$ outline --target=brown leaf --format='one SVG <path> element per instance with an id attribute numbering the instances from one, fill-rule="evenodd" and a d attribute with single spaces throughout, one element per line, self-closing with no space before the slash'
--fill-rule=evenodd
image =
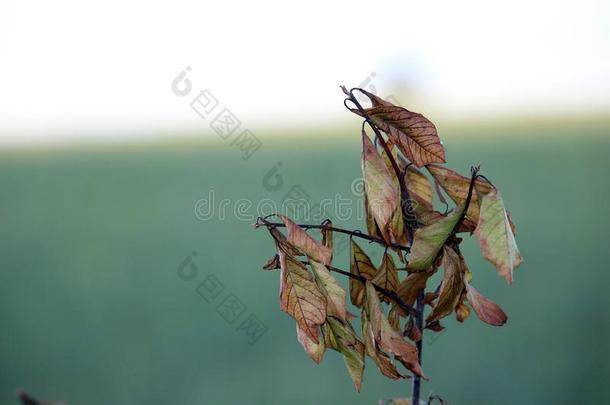
<path id="1" fill-rule="evenodd" d="M 470 183 L 470 178 L 463 176 L 455 171 L 439 165 L 428 165 L 427 169 L 455 203 L 459 205 L 465 203 L 468 194 Z M 476 224 L 478 220 L 479 210 L 478 198 L 475 192 L 472 194 L 466 217 Z M 476 180 L 475 185 L 483 190 L 490 191 L 492 188 L 488 183 L 482 180 Z"/>
<path id="2" fill-rule="evenodd" d="M 445 246 L 443 249 L 443 256 L 442 263 L 444 270 L 444 275 L 439 294 L 438 300 L 432 311 L 426 319 L 426 323 L 429 324 L 438 321 L 453 312 L 458 303 L 464 288 L 464 276 L 467 269 L 464 261 L 462 257 L 450 247 Z"/>
<path id="3" fill-rule="evenodd" d="M 513 270 L 519 266 L 523 260 L 518 249 L 510 222 L 501 197 L 498 191 L 494 189 L 486 193 L 485 189 L 481 190 L 477 186 L 477 190 L 480 200 L 480 212 L 479 221 L 475 233 L 479 241 L 482 253 L 484 257 L 496 266 L 497 271 L 500 276 L 504 277 L 508 284 L 512 283 Z"/>
<path id="4" fill-rule="evenodd" d="M 298 324 L 296 324 L 297 336 L 298 341 L 303 347 L 305 351 L 308 355 L 314 362 L 318 364 L 321 362 L 326 348 L 324 339 L 319 339 L 319 343 L 314 342 L 307 333 L 300 328 Z"/>
<path id="5" fill-rule="evenodd" d="M 389 356 L 378 348 L 374 341 L 373 334 L 366 312 L 363 309 L 362 314 L 362 331 L 363 339 L 367 355 L 374 361 L 382 374 L 391 379 L 395 380 L 400 379 L 405 377 L 398 370 Z"/>
<path id="6" fill-rule="evenodd" d="M 373 285 L 367 280 L 366 287 L 366 300 L 365 307 L 366 315 L 370 322 L 370 326 L 373 340 L 382 351 L 393 354 L 403 365 L 415 374 L 425 378 L 422 370 L 419 364 L 417 349 L 411 344 L 405 341 L 399 333 L 395 331 L 389 323 L 381 308 L 379 299 Z"/>
<path id="7" fill-rule="evenodd" d="M 406 173 L 406 179 L 405 181 L 409 192 L 410 198 L 414 201 L 412 202 L 414 213 L 418 216 L 428 212 L 433 211 L 433 194 L 432 187 L 428 178 L 423 173 L 412 166 L 409 166 Z"/>
<path id="8" fill-rule="evenodd" d="M 383 238 L 389 243 L 396 243 L 389 235 L 388 230 L 391 224 L 395 212 L 399 207 L 399 187 L 395 179 L 392 175 L 381 156 L 377 152 L 373 144 L 370 140 L 367 135 L 363 133 L 362 140 L 363 144 L 362 167 L 368 211 L 374 220 Z"/>
<path id="9" fill-rule="evenodd" d="M 399 285 L 397 293 L 402 300 L 408 305 L 413 306 L 421 289 L 425 288 L 427 281 L 431 274 L 430 272 L 419 272 L 409 274 Z M 403 311 L 403 316 L 406 315 Z"/>
<path id="10" fill-rule="evenodd" d="M 463 322 L 466 318 L 467 319 L 470 314 L 470 310 L 467 305 L 466 305 L 462 302 L 461 302 L 455 307 L 456 318 L 459 322 Z"/>
<path id="11" fill-rule="evenodd" d="M 319 343 L 319 325 L 325 322 L 326 316 L 326 299 L 323 293 L 320 292 L 312 276 L 302 263 L 280 250 L 279 254 L 281 266 L 280 305 L 282 310 L 295 319 L 300 329 L 309 336 L 313 342 Z"/>
<path id="12" fill-rule="evenodd" d="M 382 262 L 377 273 L 371 282 L 376 285 L 389 291 L 396 292 L 398 288 L 399 281 L 398 280 L 398 275 L 396 267 L 392 258 L 387 252 L 385 252 L 383 258 Z M 389 303 L 393 300 L 384 295 L 383 295 L 381 300 Z"/>
<path id="13" fill-rule="evenodd" d="M 411 340 L 415 342 L 417 342 L 421 340 L 422 336 L 421 330 L 418 328 L 413 319 L 413 317 L 409 317 L 409 320 L 408 320 L 404 330 L 403 335 L 407 337 Z"/>
<path id="14" fill-rule="evenodd" d="M 280 265 L 279 256 L 276 254 L 263 265 L 263 269 L 268 270 L 272 270 L 280 268 Z"/>
<path id="15" fill-rule="evenodd" d="M 355 275 L 363 277 L 371 281 L 375 276 L 377 272 L 376 268 L 369 257 L 360 247 L 357 243 L 350 239 L 350 272 Z M 365 287 L 362 282 L 351 277 L 349 281 L 351 303 L 357 307 L 361 308 L 364 302 L 365 294 Z"/>
<path id="16" fill-rule="evenodd" d="M 322 239 L 322 245 L 328 248 L 331 252 L 331 259 L 332 261 L 333 243 L 333 233 L 329 228 L 333 226 L 332 221 L 331 221 L 327 219 L 323 223 L 323 225 L 327 227 L 321 229 Z"/>
<path id="17" fill-rule="evenodd" d="M 502 309 L 496 304 L 487 298 L 483 296 L 473 287 L 468 283 L 466 284 L 467 298 L 478 317 L 484 322 L 494 326 L 501 326 L 505 324 L 508 318 Z"/>
<path id="18" fill-rule="evenodd" d="M 365 110 L 373 122 L 383 131 L 387 133 L 389 138 L 401 151 L 406 157 L 418 167 L 437 162 L 445 163 L 445 153 L 434 124 L 422 115 L 394 105 L 375 96 L 370 93 L 363 91 L 371 99 L 372 107 Z M 351 110 L 360 116 L 364 115 L 357 110 Z"/>
<path id="19" fill-rule="evenodd" d="M 309 235 L 301 228 L 286 216 L 280 215 L 279 216 L 285 224 L 288 231 L 288 235 L 287 239 L 290 244 L 298 249 L 312 260 L 327 265 L 331 265 L 332 255 L 332 251 L 327 247 L 318 242 Z"/>
<path id="20" fill-rule="evenodd" d="M 327 304 L 327 316 L 333 316 L 347 323 L 346 295 L 345 291 L 325 266 L 312 260 L 311 265 L 315 277 L 315 281 L 318 286 L 318 289 L 325 295 Z"/>

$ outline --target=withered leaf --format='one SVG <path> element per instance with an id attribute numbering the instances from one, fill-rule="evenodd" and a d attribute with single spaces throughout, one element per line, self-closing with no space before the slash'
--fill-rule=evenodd
<path id="1" fill-rule="evenodd" d="M 470 310 L 467 305 L 466 306 L 463 302 L 459 302 L 455 309 L 456 317 L 456 318 L 459 322 L 463 322 L 466 318 L 467 319 L 470 314 Z"/>
<path id="2" fill-rule="evenodd" d="M 484 322 L 494 326 L 501 326 L 505 324 L 508 318 L 502 309 L 496 304 L 487 298 L 483 296 L 473 287 L 468 283 L 466 283 L 467 299 L 469 301 L 478 317 Z"/>
<path id="3" fill-rule="evenodd" d="M 428 279 L 433 272 L 418 272 L 409 274 L 399 285 L 397 293 L 402 300 L 408 305 L 413 306 L 421 289 L 425 288 Z M 401 315 L 406 315 L 406 312 L 401 312 Z"/>
<path id="4" fill-rule="evenodd" d="M 367 280 L 371 280 L 375 277 L 377 270 L 369 257 L 360 247 L 356 242 L 350 239 L 350 271 L 352 274 L 366 278 Z M 362 282 L 351 277 L 349 281 L 350 291 L 350 296 L 352 304 L 359 308 L 363 306 L 365 295 L 365 287 Z"/>
<path id="5" fill-rule="evenodd" d="M 432 187 L 428 178 L 423 173 L 412 166 L 409 166 L 406 173 L 406 179 L 405 181 L 407 185 L 410 197 L 413 201 L 412 204 L 414 213 L 418 216 L 428 212 L 433 211 L 433 194 Z"/>
<path id="6" fill-rule="evenodd" d="M 470 184 L 470 178 L 463 176 L 455 171 L 439 165 L 430 165 L 426 167 L 428 170 L 453 201 L 457 204 L 462 204 L 466 202 Z M 474 192 L 471 197 L 471 201 L 468 208 L 466 216 L 475 223 L 478 221 L 479 212 L 478 197 Z M 489 191 L 493 188 L 489 184 L 481 180 L 476 180 L 475 185 L 483 190 Z"/>
<path id="7" fill-rule="evenodd" d="M 479 241 L 482 253 L 485 258 L 495 265 L 499 275 L 505 278 L 508 284 L 512 284 L 513 270 L 519 266 L 523 260 L 518 249 L 510 222 L 501 197 L 498 191 L 494 189 L 488 192 L 484 189 L 480 189 L 477 185 L 477 193 L 479 193 L 480 205 L 480 214 L 478 223 L 475 233 Z"/>
<path id="8" fill-rule="evenodd" d="M 397 369 L 393 362 L 387 354 L 380 350 L 374 342 L 373 333 L 365 309 L 362 312 L 362 333 L 367 355 L 374 361 L 382 374 L 391 379 L 396 380 L 405 377 Z"/>
<path id="9" fill-rule="evenodd" d="M 272 270 L 280 268 L 279 256 L 276 254 L 263 265 L 263 269 L 268 270 Z"/>
<path id="10" fill-rule="evenodd" d="M 333 348 L 341 353 L 351 378 L 357 390 L 360 391 L 365 364 L 364 361 L 365 348 L 363 343 L 357 337 L 352 327 L 349 323 L 344 323 L 333 317 L 329 317 L 327 321 L 332 335 Z"/>
<path id="11" fill-rule="evenodd" d="M 462 257 L 450 247 L 445 246 L 443 254 L 442 263 L 444 270 L 444 275 L 439 294 L 438 300 L 432 311 L 426 319 L 427 324 L 435 322 L 452 313 L 456 307 L 462 294 L 464 287 L 464 276 L 467 269 L 464 261 Z"/>
<path id="12" fill-rule="evenodd" d="M 288 231 L 288 235 L 287 239 L 290 244 L 298 249 L 312 260 L 313 260 L 326 265 L 330 265 L 332 258 L 332 251 L 330 249 L 314 239 L 301 228 L 286 216 L 280 215 L 279 216 L 285 224 Z"/>
<path id="13" fill-rule="evenodd" d="M 362 140 L 363 144 L 362 165 L 368 211 L 374 220 L 384 239 L 389 243 L 394 243 L 388 232 L 388 227 L 391 227 L 391 222 L 395 212 L 399 206 L 399 187 L 395 179 L 390 172 L 386 164 L 375 148 L 373 144 L 365 133 L 363 133 Z"/>
<path id="14" fill-rule="evenodd" d="M 417 342 L 421 340 L 422 336 L 421 330 L 418 328 L 414 321 L 412 316 L 410 316 L 409 319 L 406 324 L 404 330 L 403 335 L 407 337 L 411 340 L 415 342 Z"/>
<path id="15" fill-rule="evenodd" d="M 368 280 L 366 283 L 366 298 L 365 307 L 366 315 L 370 322 L 370 326 L 374 341 L 382 351 L 393 354 L 403 365 L 417 375 L 424 377 L 423 372 L 419 364 L 417 349 L 411 344 L 403 339 L 401 335 L 393 329 L 382 311 L 380 302 L 374 287 Z"/>
<path id="16" fill-rule="evenodd" d="M 445 153 L 434 124 L 421 114 L 413 112 L 392 104 L 377 97 L 368 92 L 362 91 L 372 100 L 372 107 L 365 109 L 366 113 L 377 126 L 388 135 L 390 139 L 410 161 L 419 167 L 432 163 L 445 163 Z M 351 110 L 357 114 L 364 115 L 357 110 Z"/>
<path id="17" fill-rule="evenodd" d="M 322 360 L 326 347 L 324 339 L 319 338 L 319 342 L 317 343 L 311 339 L 309 335 L 304 331 L 296 324 L 297 335 L 297 339 L 304 349 L 308 355 L 315 363 L 319 364 Z"/>
<path id="18" fill-rule="evenodd" d="M 313 277 L 302 263 L 280 250 L 279 254 L 281 267 L 280 300 L 281 309 L 296 320 L 299 328 L 310 337 L 313 342 L 319 343 L 319 325 L 325 322 L 326 316 L 326 299 L 323 293 L 319 291 Z"/>
<path id="19" fill-rule="evenodd" d="M 336 317 L 347 323 L 346 295 L 345 291 L 335 278 L 325 266 L 315 261 L 311 261 L 311 265 L 315 278 L 315 280 L 319 290 L 325 295 L 327 304 L 327 315 Z"/>
<path id="20" fill-rule="evenodd" d="M 383 257 L 382 262 L 377 273 L 371 282 L 376 285 L 389 291 L 396 292 L 398 288 L 399 281 L 398 280 L 398 273 L 394 262 L 391 256 L 386 251 Z M 393 301 L 388 297 L 383 294 L 382 300 L 389 303 Z"/>
<path id="21" fill-rule="evenodd" d="M 411 271 L 424 271 L 430 268 L 433 264 L 447 239 L 451 234 L 454 228 L 459 221 L 465 205 L 458 205 L 451 213 L 427 226 L 417 229 L 415 233 L 409 264 L 407 268 Z"/>

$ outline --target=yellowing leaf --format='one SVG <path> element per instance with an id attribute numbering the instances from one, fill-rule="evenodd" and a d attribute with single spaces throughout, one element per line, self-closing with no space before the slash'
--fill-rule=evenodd
<path id="1" fill-rule="evenodd" d="M 430 268 L 435 261 L 444 244 L 458 222 L 464 209 L 464 205 L 459 205 L 446 217 L 438 220 L 429 225 L 416 230 L 409 263 L 407 268 L 411 271 L 424 271 Z"/>
<path id="2" fill-rule="evenodd" d="M 503 310 L 496 304 L 482 295 L 473 287 L 468 283 L 466 284 L 467 300 L 469 301 L 478 317 L 484 322 L 494 326 L 501 326 L 505 324 L 507 320 L 507 317 Z"/>
<path id="3" fill-rule="evenodd" d="M 347 323 L 346 292 L 340 285 L 327 268 L 323 265 L 314 261 L 311 261 L 311 265 L 315 278 L 316 283 L 318 286 L 320 291 L 325 295 L 327 303 L 327 316 L 333 316 Z"/>
<path id="4" fill-rule="evenodd" d="M 398 273 L 392 257 L 385 251 L 381 265 L 377 273 L 371 282 L 376 285 L 389 291 L 396 292 L 399 284 L 398 277 Z M 393 301 L 388 297 L 383 294 L 382 300 L 389 303 Z"/>
<path id="5" fill-rule="evenodd" d="M 279 216 L 285 224 L 288 231 L 288 235 L 287 239 L 290 244 L 298 249 L 312 260 L 322 263 L 330 266 L 332 257 L 332 250 L 317 241 L 310 236 L 301 228 L 286 216 L 280 215 Z"/>
<path id="6" fill-rule="evenodd" d="M 327 321 L 333 336 L 331 337 L 334 344 L 333 348 L 341 353 L 351 378 L 357 390 L 360 391 L 364 369 L 364 357 L 365 349 L 364 344 L 360 341 L 349 323 L 343 323 L 339 320 L 330 316 Z"/>
<path id="7" fill-rule="evenodd" d="M 405 341 L 399 333 L 394 330 L 382 311 L 377 293 L 371 282 L 366 281 L 366 300 L 365 307 L 366 315 L 370 322 L 370 328 L 374 341 L 382 351 L 393 354 L 401 363 L 415 374 L 424 377 L 423 372 L 419 364 L 417 350 L 413 345 Z"/>
<path id="8" fill-rule="evenodd" d="M 464 287 L 464 276 L 467 269 L 463 258 L 451 248 L 445 246 L 443 249 L 443 256 L 442 263 L 444 270 L 444 275 L 439 294 L 438 300 L 432 311 L 426 319 L 427 324 L 435 322 L 452 313 L 458 304 L 460 298 Z"/>
<path id="9" fill-rule="evenodd" d="M 366 194 L 369 212 L 377 225 L 384 239 L 389 243 L 393 242 L 388 234 L 388 230 L 395 212 L 399 206 L 399 196 L 398 185 L 385 163 L 378 153 L 367 135 L 363 133 L 362 140 L 363 144 L 362 167 Z"/>
<path id="10" fill-rule="evenodd" d="M 393 362 L 387 354 L 379 350 L 374 341 L 373 334 L 366 312 L 367 311 L 362 311 L 362 329 L 363 339 L 367 355 L 375 362 L 382 374 L 391 379 L 396 380 L 404 377 L 397 369 Z"/>
<path id="11" fill-rule="evenodd" d="M 297 338 L 300 344 L 301 344 L 308 355 L 313 361 L 319 364 L 322 360 L 325 350 L 326 346 L 325 345 L 324 339 L 319 339 L 319 343 L 314 342 L 307 333 L 300 328 L 298 324 L 296 324 Z"/>
<path id="12" fill-rule="evenodd" d="M 371 281 L 375 276 L 377 272 L 376 268 L 369 257 L 360 247 L 357 243 L 350 239 L 350 272 L 355 275 L 363 277 Z M 358 307 L 362 307 L 365 296 L 365 288 L 362 282 L 351 277 L 349 281 L 350 291 L 350 296 L 352 304 Z"/>
<path id="13" fill-rule="evenodd" d="M 457 205 L 465 203 L 468 194 L 470 183 L 470 178 L 464 176 L 452 170 L 440 165 L 431 165 L 426 168 Z M 467 217 L 476 223 L 478 221 L 479 211 L 478 201 L 476 193 L 473 193 L 467 212 Z M 490 191 L 493 188 L 488 183 L 481 180 L 476 180 L 475 185 L 482 190 Z"/>
<path id="14" fill-rule="evenodd" d="M 313 277 L 307 270 L 304 265 L 292 257 L 286 255 L 281 249 L 279 253 L 281 268 L 280 299 L 281 309 L 295 319 L 300 329 L 315 343 L 319 343 L 319 325 L 325 322 L 326 316 L 326 299 L 323 293 L 319 291 L 314 281 Z"/>
<path id="15" fill-rule="evenodd" d="M 423 173 L 412 166 L 409 166 L 406 173 L 406 182 L 410 197 L 413 201 L 412 205 L 414 212 L 417 216 L 427 212 L 433 211 L 433 194 L 432 187 L 428 178 Z"/>
<path id="16" fill-rule="evenodd" d="M 437 162 L 445 163 L 445 153 L 434 124 L 422 115 L 392 104 L 364 91 L 364 92 L 372 101 L 372 107 L 365 110 L 373 122 L 383 131 L 387 133 L 389 138 L 401 151 L 406 157 L 418 167 Z M 362 115 L 358 110 L 351 110 L 357 114 Z"/>
<path id="17" fill-rule="evenodd" d="M 500 276 L 504 277 L 508 284 L 512 283 L 513 270 L 519 266 L 523 260 L 518 249 L 510 222 L 501 197 L 498 191 L 494 189 L 486 193 L 485 190 L 480 190 L 477 185 L 477 193 L 479 193 L 480 203 L 480 212 L 479 221 L 475 230 L 475 234 L 478 238 L 482 253 L 485 258 L 495 265 Z"/>

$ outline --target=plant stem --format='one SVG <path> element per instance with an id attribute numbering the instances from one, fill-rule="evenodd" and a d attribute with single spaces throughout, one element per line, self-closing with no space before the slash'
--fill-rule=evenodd
<path id="1" fill-rule="evenodd" d="M 423 338 L 423 320 L 424 306 L 425 306 L 423 302 L 424 298 L 424 289 L 420 289 L 416 302 L 415 313 L 415 323 L 418 329 L 420 330 L 422 338 L 416 342 L 416 347 L 418 354 L 418 359 L 421 367 L 422 360 Z M 419 405 L 421 388 L 421 376 L 415 375 L 413 380 L 412 391 L 412 397 L 411 404 L 415 404 Z"/>
<path id="2" fill-rule="evenodd" d="M 401 250 L 407 253 L 410 252 L 410 248 L 399 244 L 388 244 L 383 239 L 377 238 L 359 231 L 355 231 L 321 224 L 296 224 L 303 229 L 326 229 L 335 232 L 341 233 L 368 240 L 382 245 L 388 247 L 390 247 Z M 285 223 L 267 221 L 266 219 L 259 217 L 254 225 L 256 227 L 263 225 L 267 227 L 285 227 Z"/>

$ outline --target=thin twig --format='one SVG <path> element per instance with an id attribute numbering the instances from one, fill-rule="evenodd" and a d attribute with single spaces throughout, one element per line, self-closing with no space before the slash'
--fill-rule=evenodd
<path id="1" fill-rule="evenodd" d="M 410 252 L 410 248 L 399 244 L 389 244 L 384 240 L 364 233 L 360 231 L 355 231 L 322 224 L 296 224 L 303 229 L 324 229 L 357 237 L 371 241 L 382 245 L 388 247 L 401 250 L 407 253 Z M 267 221 L 265 218 L 259 217 L 254 225 L 257 228 L 261 226 L 272 227 L 285 227 L 285 223 Z"/>
<path id="2" fill-rule="evenodd" d="M 414 314 L 415 312 L 414 308 L 404 302 L 396 292 L 388 290 L 376 284 L 371 283 L 375 289 L 377 291 L 394 301 L 399 307 L 405 311 L 410 314 Z M 352 273 L 329 265 L 324 266 L 330 271 L 338 273 L 357 280 L 364 284 L 368 279 L 362 276 L 358 275 Z M 307 261 L 300 261 L 304 264 L 308 265 L 311 263 Z"/>

